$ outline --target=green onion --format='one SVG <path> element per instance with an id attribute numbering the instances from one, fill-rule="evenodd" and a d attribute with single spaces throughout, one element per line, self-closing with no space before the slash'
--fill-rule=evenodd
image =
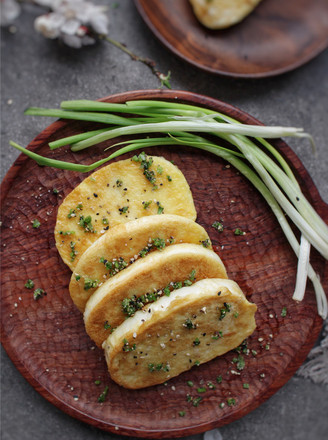
<path id="1" fill-rule="evenodd" d="M 302 301 L 304 296 L 306 286 L 308 270 L 309 269 L 310 247 L 311 247 L 309 241 L 301 234 L 299 253 L 298 258 L 298 267 L 297 271 L 299 275 L 297 278 L 296 283 L 295 290 L 293 295 L 293 299 L 297 301 Z"/>
<path id="2" fill-rule="evenodd" d="M 293 298 L 299 301 L 303 299 L 307 275 L 313 283 L 318 305 L 318 312 L 323 318 L 327 316 L 327 299 L 319 279 L 309 262 L 310 244 L 314 247 L 328 260 L 328 227 L 305 198 L 290 167 L 280 154 L 266 139 L 288 136 L 308 138 L 313 145 L 312 137 L 299 128 L 287 127 L 269 127 L 254 125 L 246 125 L 224 114 L 193 105 L 174 102 L 148 100 L 130 101 L 123 104 L 77 100 L 62 102 L 61 106 L 63 110 L 31 108 L 24 113 L 32 115 L 48 116 L 97 122 L 107 124 L 103 129 L 90 131 L 54 141 L 49 144 L 51 150 L 70 143 L 72 151 L 78 151 L 119 136 L 139 134 L 162 133 L 170 136 L 139 139 L 117 143 L 105 149 L 123 146 L 113 154 L 90 165 L 81 165 L 43 157 L 12 142 L 10 144 L 33 159 L 40 165 L 82 172 L 88 172 L 124 153 L 155 146 L 183 145 L 207 151 L 226 160 L 243 174 L 260 192 L 271 208 L 295 253 L 299 258 L 295 291 Z M 204 133 L 220 138 L 230 143 L 231 148 L 223 147 L 194 133 Z M 286 218 L 285 212 L 301 232 L 301 245 L 298 241 Z M 134 115 L 134 118 L 118 116 L 110 112 Z M 248 167 L 247 162 L 253 167 Z"/>

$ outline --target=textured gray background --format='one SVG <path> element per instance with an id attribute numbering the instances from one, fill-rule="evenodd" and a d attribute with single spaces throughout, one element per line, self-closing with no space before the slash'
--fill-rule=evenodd
<path id="1" fill-rule="evenodd" d="M 28 106 L 57 107 L 61 100 L 83 98 L 95 99 L 122 91 L 159 87 L 157 80 L 144 65 L 130 60 L 128 56 L 104 42 L 94 46 L 76 50 L 61 46 L 55 41 L 47 40 L 33 31 L 34 17 L 43 10 L 29 5 L 23 7 L 23 13 L 16 22 L 17 32 L 13 34 L 3 29 L 1 35 L 1 179 L 17 156 L 17 152 L 8 146 L 8 141 L 12 139 L 23 145 L 27 145 L 51 121 L 43 119 L 24 116 L 23 111 Z M 302 160 L 312 177 L 324 200 L 328 203 L 328 157 L 327 153 L 328 125 L 327 111 L 328 97 L 328 50 L 298 70 L 278 77 L 258 80 L 237 80 L 210 75 L 188 65 L 163 48 L 141 20 L 131 0 L 97 2 L 109 4 L 110 35 L 137 53 L 155 60 L 159 69 L 164 72 L 172 71 L 172 87 L 208 95 L 237 106 L 268 124 L 300 126 L 314 135 L 317 146 L 317 156 L 313 155 L 306 141 L 288 141 Z M 327 387 L 314 384 L 307 380 L 294 377 L 266 403 L 242 419 L 220 429 L 223 439 L 242 439 L 291 440 L 326 439 L 328 432 L 328 398 Z M 118 437 L 88 426 L 64 414 L 36 393 L 15 368 L 2 349 L 1 362 L 1 434 L 3 440 L 48 439 L 106 439 Z M 112 7 L 114 3 L 119 3 L 117 8 Z"/>

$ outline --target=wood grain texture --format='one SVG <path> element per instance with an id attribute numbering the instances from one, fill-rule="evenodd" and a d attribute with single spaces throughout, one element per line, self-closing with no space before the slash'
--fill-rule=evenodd
<path id="1" fill-rule="evenodd" d="M 207 229 L 213 244 L 226 266 L 229 277 L 238 282 L 250 301 L 256 303 L 258 310 L 256 315 L 257 329 L 248 341 L 248 348 L 257 351 L 257 356 L 245 355 L 245 368 L 240 372 L 232 361 L 237 355 L 232 352 L 174 378 L 166 384 L 136 391 L 125 390 L 110 380 L 102 350 L 96 349 L 85 332 L 82 317 L 71 301 L 68 288 L 71 273 L 61 260 L 56 250 L 53 233 L 57 209 L 62 200 L 86 175 L 73 172 L 40 167 L 21 154 L 10 169 L 1 186 L 2 208 L 2 236 L 1 255 L 2 291 L 1 308 L 2 342 L 10 357 L 23 375 L 40 394 L 68 414 L 102 429 L 123 435 L 151 438 L 172 438 L 198 433 L 234 421 L 257 407 L 288 381 L 304 360 L 319 334 L 322 323 L 316 312 L 316 304 L 312 287 L 308 285 L 305 300 L 299 305 L 291 299 L 296 275 L 296 259 L 271 211 L 256 190 L 234 169 L 217 157 L 187 148 L 149 148 L 148 153 L 161 155 L 177 164 L 185 175 L 193 193 L 199 223 Z M 103 145 L 74 155 L 66 148 L 49 153 L 47 142 L 80 131 L 91 125 L 78 122 L 58 121 L 48 127 L 31 142 L 28 148 L 41 154 L 61 159 L 90 163 L 103 155 Z M 246 123 L 260 123 L 249 115 L 233 107 L 210 98 L 186 92 L 162 91 L 129 92 L 104 99 L 119 102 L 134 99 L 177 99 L 224 112 Z M 324 219 L 328 220 L 328 207 L 321 199 L 310 177 L 295 154 L 282 140 L 273 142 L 291 165 L 305 194 Z M 186 400 L 186 394 L 197 395 L 196 388 L 211 381 L 217 387 L 204 393 L 202 402 L 196 407 Z M 327 290 L 327 263 L 313 251 L 312 260 Z M 35 287 L 46 289 L 47 295 L 38 301 L 33 301 L 32 292 L 23 287 L 28 278 L 34 279 Z M 225 229 L 220 234 L 210 226 L 215 221 L 223 218 Z M 109 388 L 108 400 L 101 404 L 96 399 L 107 384 Z M 30 222 L 37 217 L 41 223 L 40 229 L 33 229 Z M 237 226 L 246 232 L 246 236 L 235 236 L 233 231 Z M 235 406 L 227 406 L 227 398 L 236 398 Z M 222 384 L 215 384 L 217 375 L 222 375 Z M 287 306 L 287 316 L 283 318 L 280 311 Z M 187 385 L 188 379 L 194 382 L 193 389 Z M 94 385 L 94 380 L 101 380 L 101 386 Z M 53 194 L 53 188 L 59 189 L 59 195 Z M 249 389 L 243 389 L 243 383 L 249 383 Z M 185 411 L 185 417 L 178 416 L 179 411 Z M 223 409 L 218 405 L 222 402 L 226 403 Z"/>
<path id="2" fill-rule="evenodd" d="M 165 46 L 182 59 L 200 68 L 213 73 L 237 77 L 254 78 L 271 76 L 283 73 L 299 67 L 314 57 L 328 46 L 328 4 L 326 0 L 312 0 L 310 5 L 307 0 L 263 0 L 247 18 L 236 25 L 224 30 L 210 30 L 201 25 L 194 14 L 188 0 L 163 0 L 159 2 L 155 0 L 134 0 L 137 8 L 143 19 L 155 35 Z"/>

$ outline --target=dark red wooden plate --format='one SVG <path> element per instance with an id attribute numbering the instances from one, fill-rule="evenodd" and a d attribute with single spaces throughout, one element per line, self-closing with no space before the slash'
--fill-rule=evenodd
<path id="1" fill-rule="evenodd" d="M 251 14 L 242 22 L 230 28 L 223 30 L 210 30 L 201 25 L 195 16 L 188 0 L 134 0 L 137 8 L 143 19 L 155 35 L 165 46 L 182 59 L 200 68 L 213 73 L 236 77 L 255 78 L 271 76 L 283 73 L 296 68 L 307 62 L 327 47 L 328 43 L 328 4 L 326 0 L 289 0 L 263 0 Z"/>
<path id="2" fill-rule="evenodd" d="M 250 300 L 257 304 L 257 329 L 248 341 L 248 349 L 257 351 L 257 356 L 244 355 L 245 368 L 239 372 L 232 360 L 237 354 L 232 352 L 170 380 L 167 384 L 136 391 L 125 390 L 111 381 L 107 372 L 103 352 L 97 349 L 85 333 L 82 317 L 72 303 L 68 289 L 71 272 L 62 262 L 56 250 L 53 232 L 57 209 L 63 199 L 85 176 L 79 173 L 39 167 L 35 162 L 20 154 L 1 185 L 2 205 L 2 297 L 1 302 L 2 342 L 11 359 L 23 375 L 41 395 L 68 414 L 97 427 L 119 434 L 152 438 L 178 437 L 198 433 L 234 421 L 254 409 L 286 383 L 303 361 L 318 336 L 322 322 L 317 313 L 312 287 L 308 286 L 304 302 L 297 304 L 291 299 L 295 281 L 296 259 L 271 211 L 256 190 L 234 169 L 217 157 L 184 147 L 150 148 L 149 153 L 161 155 L 175 162 L 185 175 L 191 187 L 198 214 L 198 220 L 208 231 L 215 247 L 226 265 L 229 276 L 238 282 Z M 48 127 L 31 142 L 28 148 L 43 155 L 89 164 L 103 155 L 103 146 L 74 154 L 65 148 L 49 154 L 47 143 L 60 137 L 78 132 L 92 125 L 79 122 L 57 121 Z M 225 103 L 188 92 L 164 91 L 128 92 L 104 99 L 108 101 L 121 102 L 134 99 L 164 99 L 192 103 L 226 113 L 246 123 L 260 123 L 251 116 Z M 324 218 L 328 218 L 328 207 L 321 199 L 310 177 L 297 157 L 283 141 L 278 140 L 273 143 L 290 162 L 306 195 Z M 187 394 L 197 395 L 196 388 L 212 381 L 216 387 L 207 391 L 198 407 L 194 407 L 186 398 Z M 23 287 L 28 278 L 34 279 L 35 286 L 45 289 L 48 295 L 37 301 L 33 301 L 32 292 Z M 327 263 L 318 255 L 313 253 L 313 263 L 327 287 Z M 220 234 L 211 227 L 212 223 L 222 218 L 226 229 Z M 96 399 L 107 384 L 109 388 L 108 400 L 99 404 Z M 31 220 L 38 218 L 42 225 L 37 229 L 32 229 Z M 244 236 L 235 236 L 233 230 L 237 227 L 248 233 Z M 229 398 L 235 398 L 235 406 L 226 405 Z M 282 308 L 287 307 L 287 317 L 281 317 Z M 222 374 L 222 384 L 216 383 L 216 378 Z M 187 385 L 188 379 L 194 382 L 193 389 Z M 95 380 L 101 380 L 101 386 L 95 386 Z M 53 193 L 54 188 L 59 189 L 59 196 Z M 249 383 L 249 389 L 242 388 L 244 383 Z M 185 411 L 185 417 L 179 416 L 179 411 Z M 226 407 L 220 408 L 222 401 Z"/>

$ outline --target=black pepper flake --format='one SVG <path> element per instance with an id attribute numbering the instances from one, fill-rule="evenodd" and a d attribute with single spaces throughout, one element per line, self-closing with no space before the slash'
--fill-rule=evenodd
<path id="1" fill-rule="evenodd" d="M 93 193 L 94 197 L 96 197 L 97 199 L 98 195 L 99 194 L 94 193 L 94 195 Z"/>

